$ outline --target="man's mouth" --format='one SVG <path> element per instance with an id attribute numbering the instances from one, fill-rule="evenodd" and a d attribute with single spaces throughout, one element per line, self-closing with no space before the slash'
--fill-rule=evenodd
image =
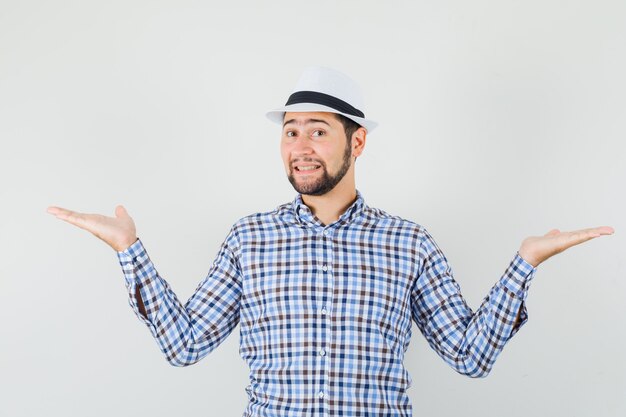
<path id="1" fill-rule="evenodd" d="M 294 171 L 301 174 L 308 174 L 316 172 L 321 168 L 321 165 L 298 165 L 294 166 Z"/>

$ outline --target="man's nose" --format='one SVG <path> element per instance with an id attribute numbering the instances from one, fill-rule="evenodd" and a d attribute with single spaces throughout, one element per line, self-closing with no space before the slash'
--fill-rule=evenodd
<path id="1" fill-rule="evenodd" d="M 297 139 L 292 150 L 295 155 L 307 155 L 313 153 L 312 140 L 306 136 L 302 136 L 302 137 Z"/>

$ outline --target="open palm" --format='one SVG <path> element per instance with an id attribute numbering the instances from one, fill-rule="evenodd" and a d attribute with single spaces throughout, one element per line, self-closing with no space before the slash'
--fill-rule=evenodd
<path id="1" fill-rule="evenodd" d="M 123 251 L 135 242 L 137 238 L 135 225 L 133 220 L 122 205 L 118 205 L 115 209 L 115 217 L 110 217 L 98 214 L 91 214 L 75 212 L 64 208 L 53 206 L 48 207 L 47 212 L 54 215 L 58 218 L 90 232 L 117 251 Z"/>
<path id="2" fill-rule="evenodd" d="M 529 263 L 536 267 L 542 262 L 555 255 L 573 246 L 603 235 L 609 235 L 614 233 L 613 228 L 606 226 L 598 227 L 568 232 L 562 232 L 555 228 L 543 236 L 535 236 L 527 238 L 523 241 L 519 252 L 520 256 Z"/>

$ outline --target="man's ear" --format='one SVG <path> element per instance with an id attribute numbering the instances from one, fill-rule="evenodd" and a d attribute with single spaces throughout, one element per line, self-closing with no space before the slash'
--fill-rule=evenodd
<path id="1" fill-rule="evenodd" d="M 352 150 L 352 154 L 355 158 L 361 155 L 364 149 L 366 142 L 366 138 L 367 132 L 364 127 L 360 127 L 353 133 L 351 141 Z"/>

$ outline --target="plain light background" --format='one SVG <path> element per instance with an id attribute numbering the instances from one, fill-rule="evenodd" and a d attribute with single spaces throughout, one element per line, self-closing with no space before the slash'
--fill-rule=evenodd
<path id="1" fill-rule="evenodd" d="M 265 111 L 284 104 L 304 66 L 319 64 L 343 70 L 361 84 L 366 97 L 366 115 L 379 122 L 356 165 L 357 185 L 367 204 L 425 225 L 445 252 L 468 302 L 475 309 L 500 276 L 526 236 L 542 234 L 554 227 L 567 230 L 603 225 L 614 226 L 616 233 L 573 248 L 540 266 L 528 297 L 529 322 L 507 345 L 487 379 L 474 380 L 457 374 L 430 350 L 416 326 L 405 363 L 414 381 L 410 392 L 415 416 L 542 416 L 626 416 L 625 238 L 626 4 L 622 1 L 267 1 L 107 1 L 0 1 L 0 320 L 0 416 L 98 416 L 241 415 L 247 400 L 248 368 L 238 354 L 239 328 L 215 351 L 195 366 L 180 369 L 168 365 L 150 334 L 129 308 L 122 274 L 114 251 L 89 233 L 45 213 L 49 204 L 112 216 L 116 204 L 126 206 L 157 269 L 184 302 L 206 274 L 231 225 L 242 216 L 271 209 L 295 197 L 279 155 L 280 127 L 265 119 Z"/>

